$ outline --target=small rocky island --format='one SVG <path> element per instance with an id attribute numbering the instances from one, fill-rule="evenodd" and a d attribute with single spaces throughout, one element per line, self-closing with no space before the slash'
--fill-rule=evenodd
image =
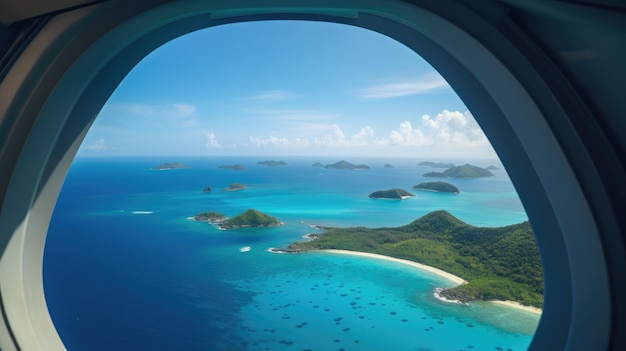
<path id="1" fill-rule="evenodd" d="M 413 189 L 441 192 L 456 193 L 460 193 L 460 190 L 455 186 L 449 183 L 445 182 L 427 182 L 425 183 L 421 183 L 412 187 L 415 188 Z"/>
<path id="2" fill-rule="evenodd" d="M 493 165 L 491 165 L 486 168 L 484 168 L 491 171 L 492 170 L 499 170 L 499 168 Z"/>
<path id="3" fill-rule="evenodd" d="M 427 166 L 435 168 L 450 168 L 455 166 L 454 164 L 450 163 L 433 162 L 429 161 L 419 162 L 420 167 L 421 166 Z"/>
<path id="4" fill-rule="evenodd" d="M 228 192 L 244 190 L 246 188 L 244 184 L 240 183 L 233 183 L 228 187 L 223 189 L 223 191 L 227 191 Z"/>
<path id="5" fill-rule="evenodd" d="M 262 165 L 272 167 L 284 166 L 288 164 L 287 163 L 283 161 L 267 160 L 265 161 L 260 161 L 256 163 Z"/>
<path id="6" fill-rule="evenodd" d="M 179 169 L 190 168 L 189 166 L 176 162 L 172 163 L 164 163 L 160 165 L 153 167 L 152 166 L 152 170 L 166 170 Z"/>
<path id="7" fill-rule="evenodd" d="M 342 160 L 333 164 L 326 165 L 325 168 L 330 169 L 337 169 L 358 170 L 368 170 L 371 168 L 368 166 L 363 164 L 361 165 L 355 165 L 346 161 Z"/>
<path id="8" fill-rule="evenodd" d="M 324 167 L 324 165 L 322 163 L 318 162 L 315 163 L 311 165 L 314 167 Z"/>
<path id="9" fill-rule="evenodd" d="M 217 168 L 225 169 L 229 169 L 238 171 L 242 171 L 246 169 L 246 167 L 242 165 L 238 164 L 234 165 L 222 165 Z"/>
<path id="10" fill-rule="evenodd" d="M 201 212 L 203 213 L 196 214 L 193 218 L 193 220 L 211 223 L 213 224 L 216 223 L 220 223 L 229 218 L 222 214 L 215 212 Z"/>
<path id="11" fill-rule="evenodd" d="M 468 164 L 464 164 L 466 165 L 452 167 L 442 172 L 431 172 L 423 174 L 424 177 L 435 177 L 444 178 L 448 177 L 453 178 L 469 178 L 488 177 L 493 175 L 489 170 Z"/>
<path id="12" fill-rule="evenodd" d="M 203 192 L 208 193 L 208 192 L 212 192 L 212 187 L 210 186 L 206 186 L 203 190 Z"/>
<path id="13" fill-rule="evenodd" d="M 383 166 L 385 168 L 395 168 L 394 166 L 388 163 Z"/>
<path id="14" fill-rule="evenodd" d="M 232 218 L 223 221 L 218 224 L 218 228 L 222 229 L 227 230 L 251 227 L 274 227 L 282 225 L 276 218 L 263 213 L 258 211 L 254 209 L 250 209 Z"/>
<path id="15" fill-rule="evenodd" d="M 397 199 L 402 200 L 415 196 L 413 194 L 407 191 L 400 189 L 392 189 L 388 190 L 379 190 L 374 192 L 368 195 L 371 198 L 393 199 Z"/>

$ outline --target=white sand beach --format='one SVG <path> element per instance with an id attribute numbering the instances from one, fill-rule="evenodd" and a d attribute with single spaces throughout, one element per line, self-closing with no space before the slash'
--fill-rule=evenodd
<path id="1" fill-rule="evenodd" d="M 321 250 L 319 251 L 341 254 L 373 258 L 396 262 L 408 265 L 424 270 L 431 272 L 448 279 L 457 284 L 463 284 L 467 283 L 464 279 L 439 269 L 426 265 L 404 259 L 400 259 L 378 254 L 345 250 L 325 249 L 327 250 Z"/>
<path id="2" fill-rule="evenodd" d="M 434 273 L 451 281 L 459 285 L 467 283 L 464 279 L 439 269 L 433 267 L 408 260 L 395 258 L 383 255 L 363 252 L 345 250 L 328 249 L 319 251 L 356 256 L 367 257 L 385 260 L 392 261 L 408 265 Z M 526 306 L 514 301 L 507 301 L 493 300 L 488 302 L 490 302 L 534 313 L 540 314 L 542 313 L 542 309 L 530 306 Z M 443 298 L 439 298 L 440 300 L 453 303 L 459 303 L 458 301 L 450 300 Z"/>
<path id="3" fill-rule="evenodd" d="M 507 306 L 518 309 L 538 314 L 542 314 L 542 309 L 536 307 L 523 305 L 517 302 L 513 301 L 490 300 L 489 302 Z"/>

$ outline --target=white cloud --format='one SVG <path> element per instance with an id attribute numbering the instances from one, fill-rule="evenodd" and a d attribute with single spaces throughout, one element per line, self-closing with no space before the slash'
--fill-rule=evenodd
<path id="1" fill-rule="evenodd" d="M 367 145 L 374 134 L 374 130 L 369 126 L 366 126 L 363 128 L 357 133 L 350 138 L 352 144 L 355 145 Z"/>
<path id="2" fill-rule="evenodd" d="M 117 148 L 113 147 L 107 146 L 104 138 L 100 138 L 93 143 L 85 146 L 82 149 L 95 151 L 110 150 L 114 150 Z"/>
<path id="3" fill-rule="evenodd" d="M 422 115 L 419 126 L 413 127 L 410 121 L 405 121 L 401 123 L 398 129 L 391 131 L 389 137 L 391 144 L 397 145 L 414 146 L 419 146 L 432 145 L 436 146 L 455 145 L 490 145 L 482 130 L 469 111 L 464 112 L 443 110 L 441 113 L 437 114 L 434 118 L 428 115 Z"/>
<path id="4" fill-rule="evenodd" d="M 283 90 L 266 90 L 268 91 L 263 91 L 258 94 L 251 97 L 250 99 L 258 101 L 267 102 L 277 102 L 291 99 L 297 97 L 297 95 L 291 92 Z"/>
<path id="5" fill-rule="evenodd" d="M 396 149 L 381 149 L 383 153 L 402 153 L 401 148 L 408 151 L 410 147 L 428 147 L 431 153 L 434 148 L 440 149 L 444 154 L 454 149 L 457 156 L 466 152 L 486 154 L 490 154 L 492 149 L 488 140 L 469 111 L 464 112 L 445 110 L 433 117 L 425 114 L 414 121 L 403 121 L 385 137 L 376 137 L 374 128 L 366 125 L 351 135 L 347 133 L 337 124 L 327 125 L 314 136 L 308 137 L 281 135 L 273 135 L 266 138 L 262 137 L 249 136 L 250 144 L 257 148 L 272 147 L 283 147 L 287 148 L 300 147 L 324 148 L 329 150 L 335 148 L 344 152 L 348 148 L 355 150 L 359 147 L 366 147 L 371 151 L 373 147 L 387 147 Z"/>
<path id="6" fill-rule="evenodd" d="M 205 143 L 206 148 L 220 148 L 222 147 L 220 143 L 218 142 L 216 137 L 214 133 L 212 132 L 210 132 L 206 134 L 206 145 Z"/>
<path id="7" fill-rule="evenodd" d="M 384 84 L 379 85 L 362 89 L 358 93 L 359 97 L 367 99 L 381 99 L 423 94 L 436 90 L 449 87 L 448 84 L 442 76 L 436 73 L 430 73 L 432 74 L 427 74 L 415 80 L 407 82 L 400 82 Z"/>

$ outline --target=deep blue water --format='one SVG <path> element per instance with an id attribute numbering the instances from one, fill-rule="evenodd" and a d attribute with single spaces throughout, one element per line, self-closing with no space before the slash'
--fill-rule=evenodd
<path id="1" fill-rule="evenodd" d="M 77 159 L 71 168 L 54 211 L 44 252 L 44 289 L 52 319 L 68 350 L 471 350 L 522 350 L 528 347 L 539 317 L 533 314 L 488 303 L 478 303 L 468 307 L 440 302 L 432 297 L 433 289 L 454 284 L 433 274 L 391 262 L 319 252 L 294 255 L 266 253 L 268 247 L 283 247 L 316 230 L 308 225 L 393 227 L 406 224 L 433 210 L 444 209 L 474 226 L 500 226 L 528 220 L 505 170 L 493 171 L 495 177 L 450 181 L 461 189 L 461 195 L 413 191 L 417 197 L 402 201 L 376 200 L 367 197 L 374 190 L 393 188 L 411 189 L 414 184 L 431 180 L 420 175 L 436 169 L 416 165 L 420 160 L 346 159 L 351 162 L 371 165 L 368 171 L 343 171 L 310 166 L 315 162 L 332 163 L 340 159 L 283 159 L 289 166 L 269 167 L 255 164 L 263 158 L 212 158 L 164 159 L 157 158 Z M 251 207 L 279 218 L 286 225 L 275 228 L 221 231 L 205 223 L 190 221 L 186 218 L 204 211 L 216 211 L 232 217 Z M 190 165 L 189 169 L 154 171 L 149 168 L 173 160 Z M 220 191 L 234 182 L 245 183 L 248 189 L 236 192 Z M 217 168 L 220 164 L 245 164 L 245 172 Z M 487 166 L 495 162 L 474 160 L 474 165 Z M 241 246 L 252 246 L 250 252 L 238 252 Z M 214 192 L 201 192 L 209 184 Z M 388 161 L 396 168 L 382 168 Z"/>

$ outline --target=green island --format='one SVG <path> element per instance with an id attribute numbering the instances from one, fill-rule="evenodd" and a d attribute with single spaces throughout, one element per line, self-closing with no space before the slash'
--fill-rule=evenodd
<path id="1" fill-rule="evenodd" d="M 153 167 L 152 166 L 152 170 L 166 170 L 179 169 L 190 168 L 189 166 L 176 162 L 172 163 L 164 163 L 160 165 Z"/>
<path id="2" fill-rule="evenodd" d="M 222 165 L 217 168 L 225 169 L 229 169 L 233 170 L 242 171 L 246 169 L 246 167 L 242 165 L 238 164 L 234 165 Z"/>
<path id="3" fill-rule="evenodd" d="M 364 164 L 360 165 L 355 165 L 349 162 L 343 160 L 337 162 L 333 164 L 326 165 L 325 168 L 330 169 L 339 169 L 358 170 L 368 170 L 371 168 L 370 167 Z"/>
<path id="4" fill-rule="evenodd" d="M 451 167 L 446 170 L 442 172 L 431 172 L 423 174 L 424 177 L 439 177 L 443 178 L 447 177 L 456 178 L 469 178 L 488 177 L 493 175 L 489 170 L 468 164 L 463 165 Z"/>
<path id="5" fill-rule="evenodd" d="M 240 183 L 233 183 L 228 187 L 223 189 L 223 191 L 227 191 L 227 192 L 244 190 L 246 188 L 244 184 Z"/>
<path id="6" fill-rule="evenodd" d="M 284 166 L 288 164 L 287 163 L 283 161 L 267 160 L 265 161 L 260 161 L 256 163 L 262 165 L 272 167 Z"/>
<path id="7" fill-rule="evenodd" d="M 234 229 L 250 227 L 274 227 L 282 225 L 276 218 L 263 213 L 258 211 L 254 209 L 248 209 L 248 210 L 232 218 L 225 220 L 218 224 L 219 229 Z"/>
<path id="8" fill-rule="evenodd" d="M 424 182 L 426 183 L 421 183 L 417 185 L 413 186 L 414 189 L 441 192 L 460 193 L 460 190 L 455 186 L 449 183 L 445 182 Z"/>
<path id="9" fill-rule="evenodd" d="M 440 296 L 465 303 L 481 300 L 512 300 L 528 306 L 541 307 L 543 302 L 543 273 L 539 254 L 532 229 L 528 221 L 517 224 L 500 227 L 476 227 L 463 222 L 445 211 L 439 210 L 428 214 L 407 225 L 393 228 L 332 228 L 322 234 L 308 234 L 312 241 L 292 243 L 286 250 L 292 252 L 327 249 L 338 249 L 373 253 L 412 261 L 435 267 L 463 278 L 467 283 L 456 287 L 442 290 Z"/>
<path id="10" fill-rule="evenodd" d="M 411 193 L 407 191 L 400 189 L 391 189 L 387 190 L 379 190 L 374 192 L 368 195 L 371 198 L 398 199 L 401 200 L 408 198 L 413 197 L 415 196 Z"/>

